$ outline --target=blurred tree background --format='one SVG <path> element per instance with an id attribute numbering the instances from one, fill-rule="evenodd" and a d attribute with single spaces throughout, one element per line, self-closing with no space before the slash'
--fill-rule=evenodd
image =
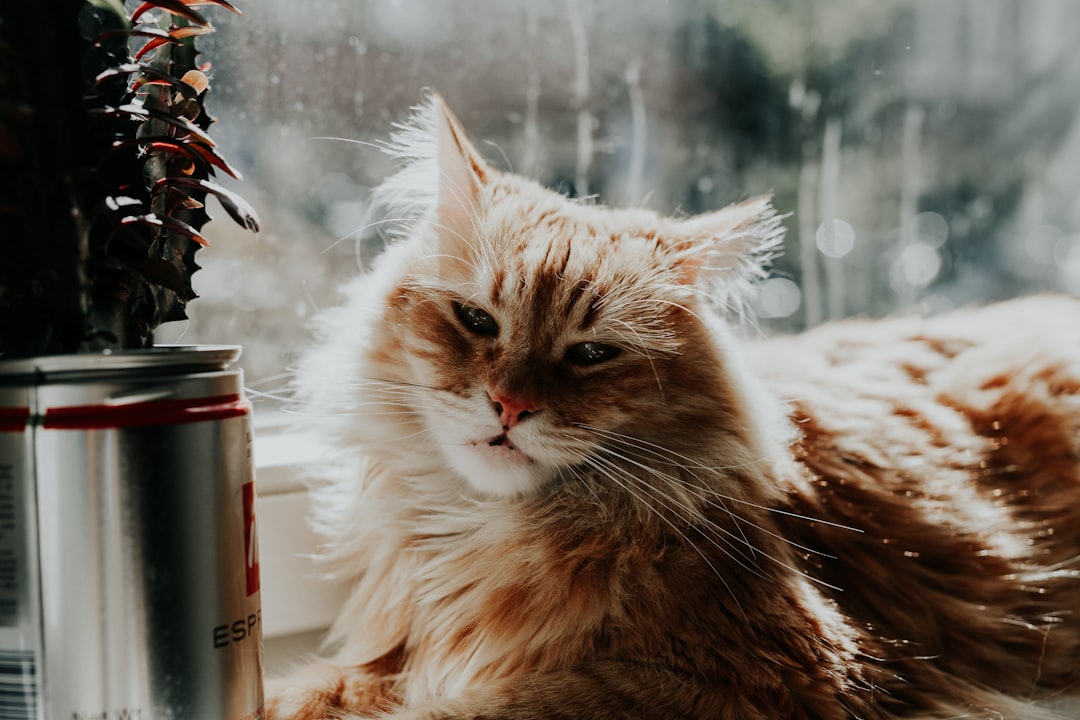
<path id="1" fill-rule="evenodd" d="M 379 249 L 379 226 L 363 228 L 368 193 L 394 167 L 375 147 L 430 87 L 444 95 L 493 164 L 529 175 L 568 194 L 679 213 L 699 212 L 771 190 L 789 228 L 785 253 L 761 289 L 757 311 L 764 331 L 790 331 L 853 314 L 928 312 L 1040 291 L 1080 292 L 1080 47 L 1080 4 L 1067 0 L 686 0 L 554 0 L 548 4 L 525 0 L 262 0 L 246 9 L 246 21 L 223 27 L 204 44 L 214 60 L 214 94 L 207 106 L 218 116 L 217 141 L 248 177 L 242 188 L 263 218 L 264 231 L 256 241 L 215 223 L 190 322 L 173 329 L 182 342 L 243 342 L 249 382 L 271 386 L 307 342 L 310 316 L 336 301 L 336 288 Z"/>

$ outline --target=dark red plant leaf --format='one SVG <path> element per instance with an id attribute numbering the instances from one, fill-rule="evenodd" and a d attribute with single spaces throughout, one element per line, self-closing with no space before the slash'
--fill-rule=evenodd
<path id="1" fill-rule="evenodd" d="M 209 242 L 192 226 L 175 218 L 163 217 L 151 213 L 144 215 L 132 215 L 121 218 L 119 222 L 122 226 L 133 225 L 141 225 L 168 230 L 185 236 L 201 246 L 209 246 Z"/>
<path id="2" fill-rule="evenodd" d="M 133 91 L 145 84 L 166 85 L 173 87 L 187 98 L 195 98 L 198 94 L 198 90 L 190 84 L 167 73 L 145 64 L 135 63 L 129 63 L 107 69 L 101 73 L 95 78 L 95 82 L 99 84 L 117 76 L 139 74 L 143 76 L 133 84 Z"/>
<path id="3" fill-rule="evenodd" d="M 91 108 L 87 110 L 88 114 L 97 117 L 125 117 L 132 120 L 145 121 L 150 119 L 150 114 L 147 109 L 139 105 L 128 104 L 123 106 L 115 107 L 108 106 L 100 108 Z"/>
<path id="4" fill-rule="evenodd" d="M 256 212 L 252 206 L 238 194 L 207 180 L 182 177 L 170 177 L 157 180 L 151 192 L 157 192 L 166 187 L 187 187 L 214 194 L 235 222 L 246 229 L 257 233 L 259 229 L 259 220 Z"/>
<path id="5" fill-rule="evenodd" d="M 199 143 L 191 143 L 185 146 L 190 148 L 201 156 L 203 160 L 211 165 L 220 169 L 232 177 L 238 180 L 242 180 L 243 178 L 240 172 L 228 164 L 225 160 L 214 148 L 203 145 Z"/>
<path id="6" fill-rule="evenodd" d="M 163 152 L 174 155 L 183 155 L 189 159 L 196 159 L 201 160 L 201 156 L 194 152 L 183 143 L 167 139 L 151 140 L 146 138 L 134 141 L 135 143 L 145 145 L 148 150 Z"/>
<path id="7" fill-rule="evenodd" d="M 191 6 L 220 6 L 238 15 L 244 14 L 234 6 L 224 0 L 184 0 L 185 3 Z"/>
<path id="8" fill-rule="evenodd" d="M 124 64 L 108 68 L 100 73 L 95 78 L 95 83 L 99 84 L 114 77 L 125 75 L 129 75 L 138 72 L 142 69 L 142 65 L 135 63 L 126 63 Z"/>
<path id="9" fill-rule="evenodd" d="M 143 24 L 133 27 L 127 34 L 141 37 L 158 38 L 163 38 L 168 39 L 170 36 L 170 32 L 164 29 Z"/>
<path id="10" fill-rule="evenodd" d="M 193 25 L 173 27 L 168 33 L 172 39 L 179 40 L 191 37 L 213 33 L 214 31 L 212 24 L 208 23 L 203 26 Z"/>
<path id="11" fill-rule="evenodd" d="M 193 10 L 185 3 L 180 0 L 149 0 L 138 7 L 129 18 L 130 22 L 135 23 L 144 13 L 157 7 L 167 11 L 175 15 L 186 18 L 191 22 L 201 25 L 207 25 L 208 21 L 204 16 Z"/>
<path id="12" fill-rule="evenodd" d="M 152 79 L 140 78 L 133 83 L 131 88 L 132 92 L 136 92 L 141 88 L 148 85 L 153 86 L 168 86 L 177 87 L 173 81 L 164 79 Z"/>
<path id="13" fill-rule="evenodd" d="M 186 211 L 205 210 L 205 204 L 187 194 L 179 188 L 168 188 L 166 191 L 166 207 L 165 214 L 171 217 L 175 217 L 178 212 Z M 187 221 L 191 222 L 191 217 L 185 217 Z M 210 217 L 207 214 L 207 222 Z"/>
<path id="14" fill-rule="evenodd" d="M 118 37 L 129 37 L 134 36 L 138 37 L 159 38 L 169 38 L 169 31 L 144 24 L 129 29 L 108 31 L 102 33 L 96 37 L 96 44 L 100 45 L 102 40 Z"/>
<path id="15" fill-rule="evenodd" d="M 205 204 L 197 200 L 178 191 L 171 194 L 175 195 L 173 206 L 170 209 L 170 213 L 180 210 L 200 210 L 205 208 Z"/>
<path id="16" fill-rule="evenodd" d="M 162 151 L 174 155 L 184 154 L 190 158 L 202 169 L 208 174 L 212 174 L 211 167 L 216 167 L 237 180 L 243 180 L 242 174 L 230 165 L 217 151 L 189 138 L 174 138 L 166 136 L 154 136 L 128 140 L 113 142 L 113 149 L 120 149 L 133 146 L 141 146 L 157 151 Z"/>
<path id="17" fill-rule="evenodd" d="M 140 60 L 145 54 L 173 41 L 170 37 L 160 38 L 162 37 L 157 37 L 151 39 L 146 43 L 135 53 L 134 58 L 136 60 Z"/>
<path id="18" fill-rule="evenodd" d="M 189 25 L 176 27 L 164 33 L 164 38 L 157 33 L 135 53 L 134 59 L 139 60 L 147 53 L 168 43 L 178 44 L 182 39 L 212 33 L 215 29 L 208 23 L 204 25 Z"/>
<path id="19" fill-rule="evenodd" d="M 112 145 L 112 150 L 119 150 L 132 147 L 138 147 L 141 151 L 162 153 L 174 157 L 184 157 L 199 169 L 208 174 L 212 173 L 210 165 L 202 154 L 195 151 L 190 143 L 165 136 L 157 136 L 115 141 Z"/>
<path id="20" fill-rule="evenodd" d="M 168 124 L 185 131 L 210 147 L 215 147 L 215 143 L 208 134 L 190 121 L 183 117 L 175 117 L 168 113 L 159 110 L 147 108 L 140 108 L 152 119 L 160 120 Z"/>

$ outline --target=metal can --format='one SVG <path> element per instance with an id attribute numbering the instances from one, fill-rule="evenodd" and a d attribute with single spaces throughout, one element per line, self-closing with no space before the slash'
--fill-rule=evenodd
<path id="1" fill-rule="evenodd" d="M 261 620 L 250 405 L 243 395 L 242 372 L 229 366 L 240 355 L 237 347 L 171 347 L 108 354 L 58 356 L 0 362 L 0 720 L 249 720 L 263 716 Z"/>

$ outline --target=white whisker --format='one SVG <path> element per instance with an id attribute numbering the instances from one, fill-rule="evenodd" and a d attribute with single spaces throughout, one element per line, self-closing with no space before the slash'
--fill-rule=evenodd
<path id="1" fill-rule="evenodd" d="M 739 540 L 734 534 L 705 518 L 690 505 L 680 501 L 672 495 L 663 493 L 661 489 L 652 486 L 629 473 L 625 473 L 626 479 L 634 481 L 639 490 L 645 493 L 669 510 L 675 513 L 701 533 L 703 537 L 747 571 L 761 576 L 758 570 L 744 563 L 731 553 L 736 553 L 748 562 L 753 562 L 753 558 L 746 555 L 736 547 L 727 542 L 724 538 L 710 538 L 696 525 L 703 524 L 712 530 L 717 531 Z M 626 472 L 616 464 L 597 455 L 594 459 L 601 460 L 614 471 Z M 730 551 L 717 544 L 717 540 L 723 540 Z M 752 551 L 756 551 L 749 542 L 744 542 Z"/>
<path id="2" fill-rule="evenodd" d="M 721 582 L 731 596 L 744 619 L 748 617 L 727 581 L 700 548 L 681 530 L 669 519 L 650 505 L 617 475 L 604 466 L 595 462 L 598 459 L 594 456 L 587 459 L 587 464 L 637 499 L 646 508 L 678 534 L 702 559 Z"/>
<path id="3" fill-rule="evenodd" d="M 318 136 L 306 138 L 310 141 L 317 140 L 334 141 L 374 148 L 381 151 L 385 149 L 385 145 L 355 139 L 329 136 Z"/>
<path id="4" fill-rule="evenodd" d="M 258 399 L 267 399 L 279 401 L 288 401 L 292 399 L 291 393 L 278 392 L 274 391 L 259 391 L 249 386 L 245 386 L 245 393 L 248 397 Z"/>
<path id="5" fill-rule="evenodd" d="M 693 469 L 705 471 L 719 471 L 741 469 L 761 462 L 766 458 L 758 458 L 744 463 L 722 466 L 708 466 L 694 459 L 667 449 L 660 445 L 627 435 L 584 424 L 578 422 L 577 426 L 650 454 L 661 460 L 686 469 Z M 762 505 L 743 499 L 721 493 L 711 488 L 702 488 L 719 498 L 733 502 L 747 505 L 761 510 L 854 532 L 863 533 L 861 529 L 819 518 L 807 516 L 773 507 Z"/>
<path id="6" fill-rule="evenodd" d="M 337 239 L 322 250 L 321 254 L 327 253 L 341 243 L 358 234 L 362 233 L 366 230 L 383 225 L 403 222 L 403 218 L 387 218 L 376 221 L 366 223 L 342 236 Z"/>
<path id="7" fill-rule="evenodd" d="M 842 589 L 812 576 L 772 555 L 764 553 L 750 542 L 743 532 L 740 523 L 744 523 L 800 549 L 810 552 L 814 551 L 789 541 L 777 534 L 766 530 L 748 520 L 735 514 L 721 502 L 717 502 L 703 495 L 699 495 L 700 499 L 722 509 L 735 523 L 737 534 L 700 515 L 696 519 L 714 531 L 718 532 L 742 543 L 753 552 L 762 555 L 771 561 L 816 583 L 838 591 Z M 764 511 L 775 512 L 782 515 L 807 518 L 793 513 L 730 497 L 704 485 L 698 486 L 680 483 L 680 489 L 694 493 L 705 493 L 714 498 L 724 499 L 743 503 Z M 597 452 L 606 453 L 647 472 L 656 478 L 669 483 L 680 482 L 677 478 L 649 466 L 611 448 L 603 445 L 597 445 Z M 607 433 L 628 444 L 629 437 L 619 433 Z M 654 448 L 648 451 L 657 454 L 664 448 L 652 443 L 646 443 Z M 738 559 L 732 556 L 733 560 L 745 567 Z M 846 527 L 833 523 L 827 523 L 837 527 Z M 694 475 L 694 479 L 701 480 L 700 476 Z M 673 495 L 664 495 L 673 500 Z M 597 433 L 603 435 L 603 430 Z"/>
<path id="8" fill-rule="evenodd" d="M 843 530 L 863 534 L 863 530 L 855 527 L 849 526 L 839 523 L 776 508 L 765 506 L 742 499 L 720 494 L 713 491 L 718 497 L 738 503 L 781 515 L 798 519 L 813 523 L 817 523 Z"/>

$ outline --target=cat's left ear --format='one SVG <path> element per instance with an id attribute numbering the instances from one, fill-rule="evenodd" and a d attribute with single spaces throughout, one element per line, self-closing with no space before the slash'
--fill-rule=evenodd
<path id="1" fill-rule="evenodd" d="M 723 302 L 745 299 L 755 282 L 765 277 L 769 262 L 782 247 L 784 231 L 781 218 L 771 205 L 771 195 L 763 195 L 682 221 L 678 225 L 678 238 L 673 249 L 676 265 L 683 283 L 694 285 L 707 285 L 710 293 Z"/>
<path id="2" fill-rule="evenodd" d="M 438 215 L 444 242 L 451 246 L 448 251 L 458 257 L 465 257 L 475 225 L 474 218 L 480 203 L 480 188 L 487 182 L 492 172 L 467 137 L 464 129 L 439 95 L 433 94 L 432 101 L 437 120 Z M 464 243 L 465 247 L 457 247 L 459 243 Z"/>

